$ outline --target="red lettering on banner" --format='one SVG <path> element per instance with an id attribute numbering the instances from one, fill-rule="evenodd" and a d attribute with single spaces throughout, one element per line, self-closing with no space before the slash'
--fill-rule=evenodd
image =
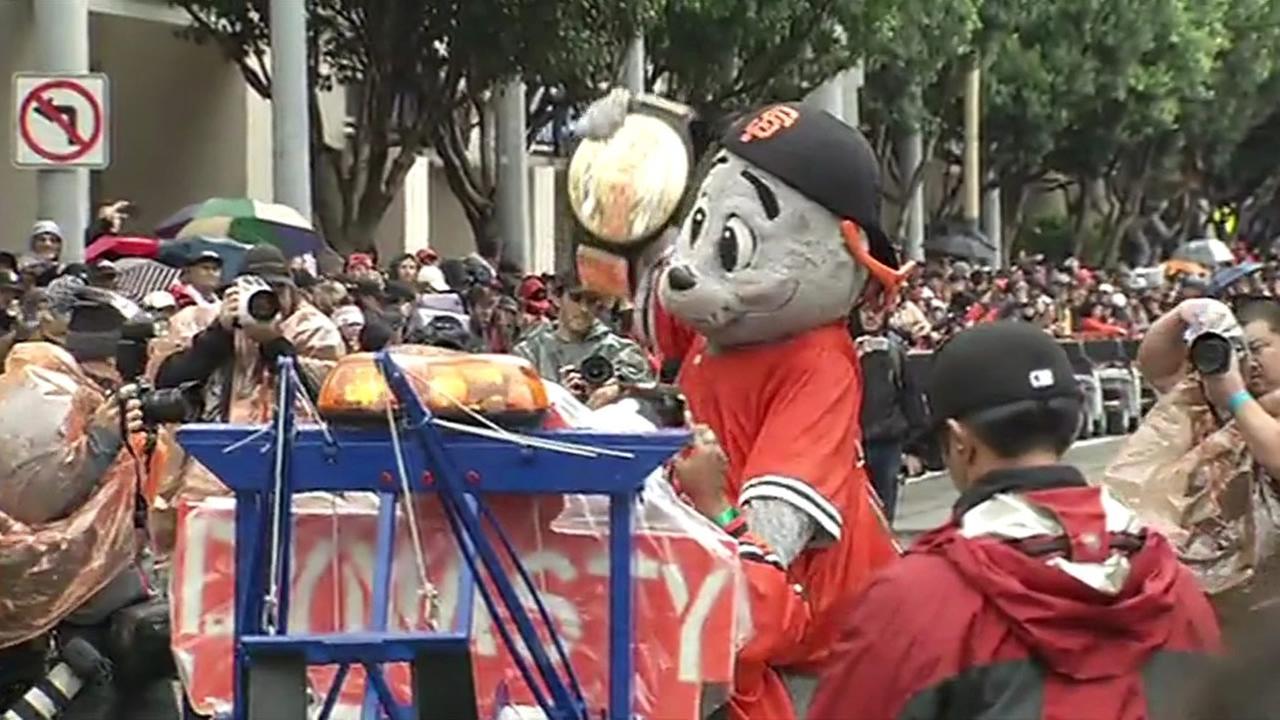
<path id="1" fill-rule="evenodd" d="M 730 541 L 717 553 L 692 538 L 666 533 L 639 533 L 636 545 L 636 712 L 651 718 L 696 719 L 701 685 L 730 683 L 741 598 L 735 583 L 736 550 Z M 552 531 L 550 520 L 560 512 L 561 498 L 494 497 L 489 502 L 534 581 L 557 626 L 590 702 L 604 708 L 607 697 L 608 598 L 607 537 Z M 232 689 L 233 530 L 234 502 L 223 497 L 182 508 L 179 517 L 179 542 L 173 565 L 173 646 L 194 709 L 205 714 L 230 708 Z M 295 511 L 290 631 L 320 633 L 363 628 L 369 619 L 376 509 L 345 507 L 336 517 L 323 505 Z M 478 595 L 474 611 L 473 648 L 482 716 L 490 716 L 496 689 L 505 682 L 516 704 L 533 704 Z M 457 613 L 457 549 L 436 504 L 425 501 L 420 510 L 428 575 L 440 594 L 439 623 L 450 628 Z M 427 628 L 419 597 L 418 576 L 405 523 L 401 522 L 392 577 L 391 629 Z M 357 708 L 363 697 L 363 673 L 354 667 L 340 696 L 340 707 Z M 410 675 L 406 666 L 388 668 L 388 683 L 407 702 Z M 322 694 L 327 691 L 337 668 L 311 668 L 311 683 Z M 532 612 L 532 601 L 525 593 L 524 602 Z"/>

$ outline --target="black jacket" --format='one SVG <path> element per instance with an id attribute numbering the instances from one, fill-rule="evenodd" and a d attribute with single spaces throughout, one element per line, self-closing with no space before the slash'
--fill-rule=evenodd
<path id="1" fill-rule="evenodd" d="M 191 346 L 166 358 L 158 369 L 155 382 L 156 388 L 173 388 L 192 383 L 203 385 L 218 372 L 230 373 L 234 362 L 234 333 L 217 323 L 194 336 Z M 268 367 L 274 368 L 276 359 L 285 355 L 296 355 L 296 350 L 290 341 L 283 337 L 261 346 L 261 354 Z M 231 396 L 229 392 L 223 394 L 222 405 L 218 413 L 218 420 L 227 421 Z M 304 374 L 299 374 L 303 378 L 303 388 L 314 400 L 316 393 L 306 380 Z"/>
<path id="2" fill-rule="evenodd" d="M 902 342 L 892 333 L 863 335 L 855 339 L 862 369 L 863 400 L 861 414 L 861 422 L 864 442 L 905 442 L 915 428 L 923 426 L 923 406 L 921 393 L 906 369 L 906 350 Z"/>

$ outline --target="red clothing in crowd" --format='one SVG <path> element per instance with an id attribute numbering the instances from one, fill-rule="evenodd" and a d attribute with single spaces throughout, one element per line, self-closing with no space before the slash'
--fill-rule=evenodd
<path id="1" fill-rule="evenodd" d="M 837 656 L 824 677 L 810 710 L 809 720 L 929 720 L 940 718 L 1077 720 L 1084 717 L 1129 720 L 1180 717 L 1183 692 L 1221 644 L 1215 617 L 1204 594 L 1163 537 L 1153 532 L 1114 531 L 1116 510 L 1072 468 L 1051 467 L 1004 472 L 1022 474 L 1023 488 L 1007 482 L 970 501 L 971 489 L 957 504 L 957 519 L 920 539 L 905 558 L 879 574 L 842 619 Z M 1030 518 L 1042 513 L 1061 524 L 1058 535 L 1035 535 L 1021 541 Z M 1020 520 L 1024 531 L 998 535 L 981 532 L 979 525 Z M 1120 556 L 1130 565 L 1127 575 L 1111 575 Z M 1016 502 L 1025 501 L 1029 515 L 1014 513 Z"/>
<path id="2" fill-rule="evenodd" d="M 1077 329 L 1078 334 L 1098 336 L 1106 338 L 1124 338 L 1130 336 L 1130 331 L 1122 326 L 1115 325 L 1093 317 L 1085 317 L 1080 320 L 1079 326 Z"/>

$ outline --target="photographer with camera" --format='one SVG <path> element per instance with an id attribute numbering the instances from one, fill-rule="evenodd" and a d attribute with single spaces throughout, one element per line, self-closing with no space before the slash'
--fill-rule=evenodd
<path id="1" fill-rule="evenodd" d="M 644 352 L 637 343 L 613 332 L 598 316 L 608 300 L 586 289 L 574 278 L 565 278 L 560 285 L 558 321 L 537 329 L 513 349 L 512 353 L 530 361 L 543 378 L 559 383 L 594 409 L 609 404 L 621 394 L 621 384 L 643 384 L 655 382 L 655 373 Z"/>
<path id="2" fill-rule="evenodd" d="M 0 585 L 4 595 L 0 615 L 0 709 L 21 720 L 59 716 L 65 709 L 77 718 L 122 717 L 176 718 L 179 712 L 170 688 L 174 669 L 168 651 L 167 604 L 153 590 L 144 549 L 146 527 L 138 503 L 142 474 L 146 398 L 138 387 L 123 382 L 118 355 L 124 325 L 141 322 L 139 308 L 114 293 L 69 278 L 50 287 L 47 312 L 59 316 L 63 329 L 58 344 L 31 339 L 12 350 L 0 379 L 0 401 L 7 411 L 0 415 L 0 545 L 11 549 L 0 557 Z"/>
<path id="3" fill-rule="evenodd" d="M 256 245 L 246 254 L 241 273 L 224 294 L 221 304 L 215 308 L 191 307 L 176 314 L 170 322 L 177 335 L 191 335 L 189 346 L 168 356 L 160 364 L 156 374 L 156 387 L 169 388 L 193 382 L 204 388 L 205 419 L 234 422 L 260 422 L 269 415 L 271 391 L 277 358 L 287 355 L 299 358 L 305 381 L 317 387 L 334 363 L 345 351 L 345 341 L 331 319 L 301 299 L 282 252 L 271 245 Z M 266 400 L 265 406 L 254 400 Z"/>
<path id="4" fill-rule="evenodd" d="M 1233 345 L 1231 337 L 1207 333 L 1191 340 L 1191 360 L 1200 372 L 1206 393 L 1215 408 L 1235 422 L 1255 461 L 1273 478 L 1280 478 L 1280 422 L 1275 416 L 1280 408 L 1280 303 L 1270 299 L 1253 301 L 1242 308 L 1239 318 L 1244 330 L 1244 348 Z"/>
<path id="5" fill-rule="evenodd" d="M 1180 555 L 1209 594 L 1228 633 L 1241 626 L 1257 604 L 1272 599 L 1280 588 L 1280 567 L 1270 567 L 1279 559 L 1271 549 L 1280 536 L 1280 491 L 1273 478 L 1280 477 L 1280 424 L 1272 417 L 1280 413 L 1280 302 L 1256 299 L 1235 311 L 1217 299 L 1188 299 L 1153 323 L 1138 352 L 1138 368 L 1158 393 L 1157 402 L 1108 467 L 1101 482 L 1150 524 L 1165 529 Z"/>
<path id="6" fill-rule="evenodd" d="M 271 245 L 258 245 L 247 251 L 240 274 L 217 306 L 189 306 L 171 317 L 167 337 L 151 341 L 151 360 L 157 389 L 190 388 L 200 398 L 200 420 L 252 424 L 267 422 L 274 411 L 277 361 L 282 356 L 295 356 L 303 389 L 313 395 L 345 350 L 345 342 L 333 321 L 301 297 L 282 252 Z M 221 482 L 198 463 L 193 462 L 177 444 L 173 428 L 161 427 L 157 435 L 156 461 L 148 484 L 154 545 L 162 554 L 172 547 L 177 498 L 227 494 Z M 306 417 L 307 405 L 300 402 L 300 410 Z"/>

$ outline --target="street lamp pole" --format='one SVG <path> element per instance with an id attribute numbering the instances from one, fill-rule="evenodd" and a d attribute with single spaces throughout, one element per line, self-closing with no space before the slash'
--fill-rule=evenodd
<path id="1" fill-rule="evenodd" d="M 33 3 L 39 66 L 42 72 L 65 74 L 78 74 L 89 72 L 89 0 L 57 0 Z M 83 262 L 85 231 L 90 218 L 90 170 L 79 168 L 40 169 L 37 174 L 37 212 L 40 219 L 52 220 L 59 224 L 63 237 L 62 260 L 66 262 Z"/>
<path id="2" fill-rule="evenodd" d="M 964 217 L 966 228 L 971 232 L 978 232 L 981 214 L 980 124 L 981 120 L 980 96 L 981 92 L 981 72 L 976 54 L 967 73 L 964 103 Z"/>
<path id="3" fill-rule="evenodd" d="M 270 0 L 270 37 L 272 81 L 273 177 L 274 201 L 294 208 L 308 220 L 312 219 L 309 81 L 307 49 L 307 3 L 300 0 Z"/>
<path id="4" fill-rule="evenodd" d="M 628 45 L 623 68 L 623 83 L 627 90 L 634 94 L 640 94 L 645 92 L 645 72 L 646 56 L 645 41 L 642 34 L 637 34 Z"/>

